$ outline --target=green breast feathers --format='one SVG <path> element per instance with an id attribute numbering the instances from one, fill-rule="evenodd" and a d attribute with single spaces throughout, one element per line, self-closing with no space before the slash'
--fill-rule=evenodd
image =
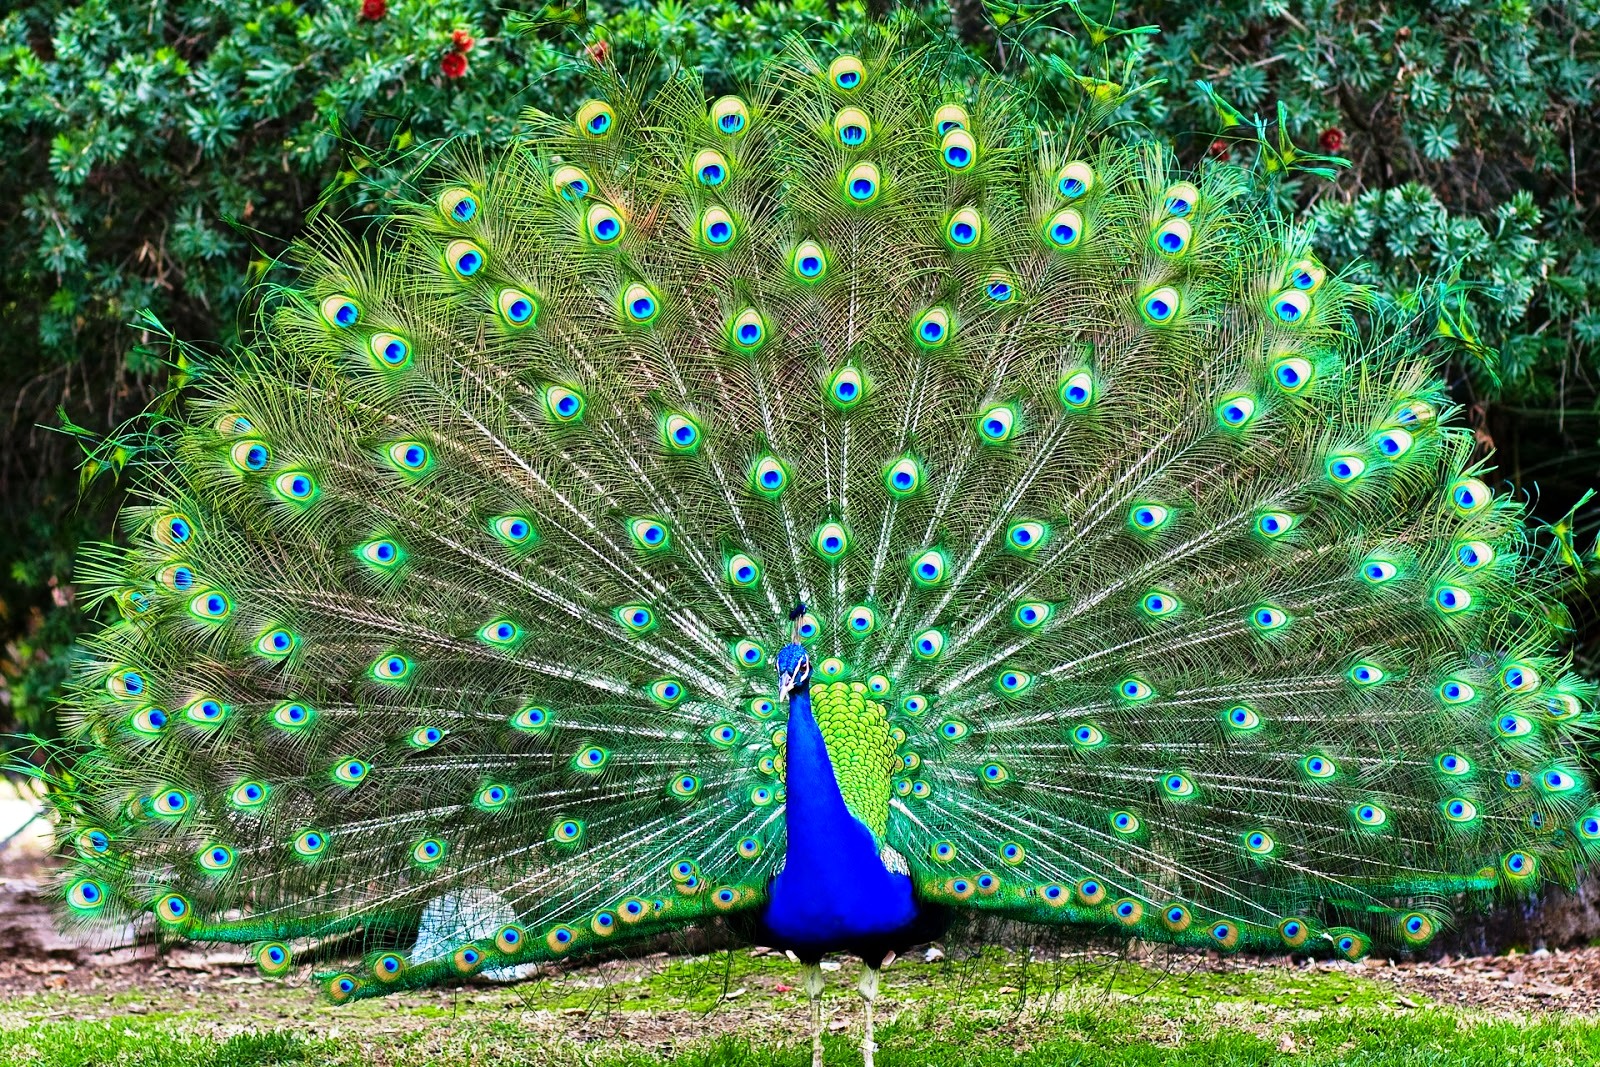
<path id="1" fill-rule="evenodd" d="M 869 698 L 869 687 L 859 682 L 812 683 L 811 689 L 813 713 L 824 741 L 833 772 L 846 806 L 883 843 L 886 834 L 893 773 L 902 763 L 896 752 L 898 744 L 883 704 Z"/>

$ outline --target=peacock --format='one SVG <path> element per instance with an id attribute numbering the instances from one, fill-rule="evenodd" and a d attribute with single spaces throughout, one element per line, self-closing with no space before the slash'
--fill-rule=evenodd
<path id="1" fill-rule="evenodd" d="M 1443 381 L 1440 334 L 1461 333 L 1439 286 L 1397 304 L 1321 264 L 1264 175 L 1221 158 L 1185 170 L 1170 150 L 1118 127 L 1116 95 L 1094 82 L 1079 106 L 1053 106 L 948 44 L 914 45 L 877 30 L 844 51 L 795 41 L 738 94 L 710 98 L 697 71 L 670 71 L 653 90 L 607 61 L 573 115 L 529 114 L 526 137 L 498 153 L 463 145 L 439 153 L 402 203 L 364 235 L 316 223 L 267 291 L 241 352 L 187 360 L 185 385 L 144 454 L 118 542 L 84 549 L 80 588 L 108 621 L 84 643 L 67 710 L 76 756 L 56 774 L 63 916 L 82 922 L 145 922 L 164 937 L 245 944 L 266 975 L 286 975 L 312 948 L 335 1003 L 610 951 L 701 923 L 799 958 L 819 1064 L 823 954 L 859 954 L 868 1065 L 880 966 L 966 915 L 1199 949 L 1356 957 L 1424 945 L 1469 901 L 1575 878 L 1600 848 L 1591 754 L 1595 693 L 1562 652 L 1571 524 L 1536 528 L 1519 498 L 1495 489 Z"/>

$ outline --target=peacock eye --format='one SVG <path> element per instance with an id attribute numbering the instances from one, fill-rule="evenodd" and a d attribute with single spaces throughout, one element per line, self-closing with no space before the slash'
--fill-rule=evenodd
<path id="1" fill-rule="evenodd" d="M 1061 167 L 1057 174 L 1055 186 L 1058 193 L 1068 200 L 1080 198 L 1092 190 L 1096 181 L 1095 173 L 1088 163 L 1081 161 L 1070 161 Z"/>
<path id="2" fill-rule="evenodd" d="M 1190 224 L 1182 219 L 1171 219 L 1153 233 L 1152 242 L 1157 251 L 1166 256 L 1171 257 L 1182 254 L 1189 246 L 1192 234 Z"/>
<path id="3" fill-rule="evenodd" d="M 578 167 L 569 165 L 557 168 L 552 175 L 551 182 L 553 190 L 564 199 L 575 202 L 587 196 L 593 188 L 593 184 L 586 173 Z"/>
<path id="4" fill-rule="evenodd" d="M 796 246 L 791 256 L 791 269 L 798 280 L 807 283 L 819 281 L 827 273 L 828 259 L 823 247 L 816 242 L 807 240 Z"/>
<path id="5" fill-rule="evenodd" d="M 575 117 L 576 126 L 585 136 L 595 139 L 603 139 L 611 133 L 615 125 L 616 117 L 609 103 L 603 100 L 589 100 L 580 106 Z"/>
<path id="6" fill-rule="evenodd" d="M 1043 232 L 1047 245 L 1056 250 L 1065 251 L 1076 247 L 1082 239 L 1084 228 L 1083 216 L 1075 209 L 1068 208 L 1057 211 L 1046 220 Z"/>

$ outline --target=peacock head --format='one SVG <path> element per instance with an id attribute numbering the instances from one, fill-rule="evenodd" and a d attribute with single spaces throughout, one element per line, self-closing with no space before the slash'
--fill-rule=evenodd
<path id="1" fill-rule="evenodd" d="M 775 659 L 779 675 L 779 691 L 780 699 L 786 699 L 796 692 L 803 692 L 808 689 L 811 667 L 808 653 L 804 645 L 797 642 L 791 642 L 781 649 Z"/>

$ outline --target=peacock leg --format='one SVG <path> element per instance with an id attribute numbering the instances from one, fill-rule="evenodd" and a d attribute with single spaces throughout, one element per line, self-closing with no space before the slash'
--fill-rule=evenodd
<path id="1" fill-rule="evenodd" d="M 812 1067 L 823 1067 L 822 1020 L 822 1012 L 821 995 L 824 988 L 823 973 L 819 964 L 803 964 L 801 973 L 802 983 L 809 998 L 811 1018 L 812 1056 Z"/>
<path id="2" fill-rule="evenodd" d="M 858 990 L 864 1001 L 864 1028 L 861 1048 L 864 1060 L 864 1067 L 874 1067 L 874 1058 L 877 1047 L 874 1038 L 874 1004 L 879 988 L 880 972 L 878 967 L 869 963 L 863 969 L 858 985 Z"/>

